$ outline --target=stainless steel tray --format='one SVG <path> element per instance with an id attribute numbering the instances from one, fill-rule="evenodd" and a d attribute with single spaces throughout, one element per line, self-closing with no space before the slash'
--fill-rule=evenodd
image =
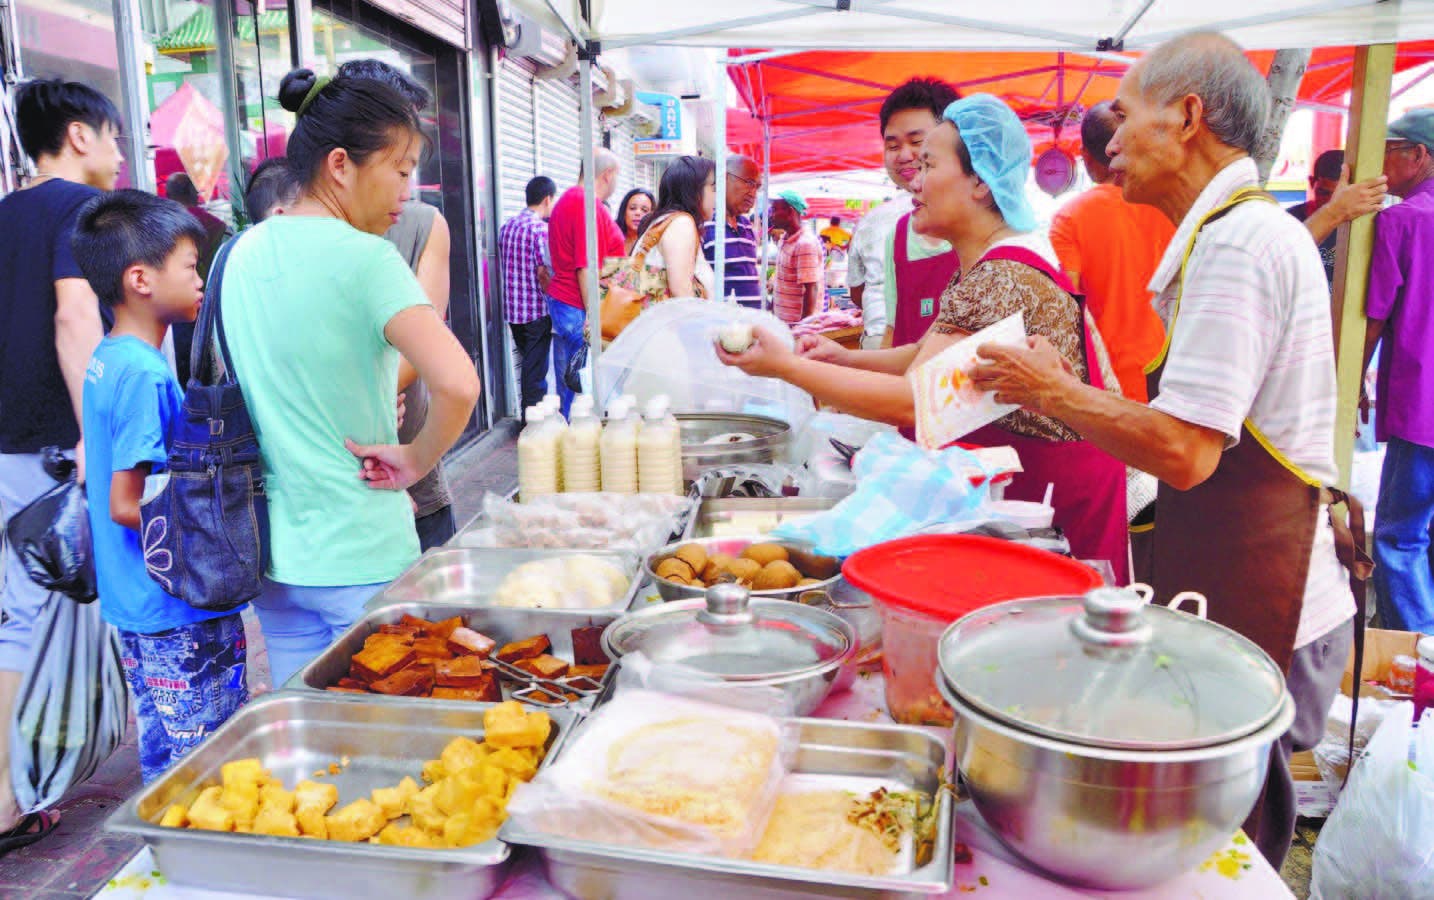
<path id="1" fill-rule="evenodd" d="M 947 769 L 945 747 L 939 739 L 919 728 L 800 718 L 800 745 L 793 772 L 817 774 L 872 776 L 894 780 L 937 796 L 938 822 L 932 861 L 903 876 L 867 877 L 724 858 L 648 850 L 636 847 L 575 840 L 522 829 L 509 821 L 499 833 L 507 842 L 540 848 L 552 884 L 572 897 L 612 900 L 670 900 L 675 897 L 699 896 L 706 900 L 729 897 L 744 900 L 787 900 L 798 897 L 843 898 L 912 898 L 946 893 L 952 885 L 952 848 L 955 804 L 949 790 L 940 790 Z"/>
<path id="2" fill-rule="evenodd" d="M 218 783 L 222 763 L 254 756 L 289 788 L 347 755 L 349 764 L 340 775 L 314 779 L 338 785 L 341 806 L 410 775 L 417 780 L 424 761 L 437 757 L 446 743 L 458 736 L 482 739 L 484 711 L 493 704 L 441 702 L 406 704 L 377 699 L 281 692 L 256 699 L 242 709 L 178 765 L 126 801 L 107 821 L 107 830 L 138 835 L 148 843 L 167 880 L 206 888 L 287 898 L 392 897 L 457 900 L 487 897 L 499 887 L 510 851 L 507 844 L 497 838 L 466 848 L 436 850 L 160 827 L 158 820 L 170 803 L 192 797 L 201 787 Z M 547 757 L 553 758 L 572 727 L 573 714 L 560 710 L 549 713 L 554 724 Z"/>
<path id="3" fill-rule="evenodd" d="M 776 524 L 788 518 L 810 515 L 831 509 L 839 501 L 833 498 L 793 497 L 789 498 L 729 498 L 704 500 L 690 519 L 684 537 L 688 539 L 769 533 Z"/>
<path id="4" fill-rule="evenodd" d="M 322 653 L 302 668 L 285 683 L 285 689 L 305 691 L 322 691 L 348 674 L 353 656 L 361 650 L 366 639 L 382 625 L 397 623 L 406 614 L 431 621 L 461 616 L 470 627 L 502 644 L 542 634 L 549 636 L 554 655 L 571 661 L 573 651 L 570 631 L 585 626 L 605 627 L 618 618 L 621 612 L 612 610 L 602 612 L 559 610 L 542 610 L 411 601 L 390 603 L 371 609 Z M 429 698 L 394 697 L 393 702 L 425 704 L 443 702 Z M 590 709 L 594 698 L 586 697 L 575 706 Z"/>
<path id="5" fill-rule="evenodd" d="M 630 578 L 628 588 L 616 603 L 576 612 L 621 612 L 629 607 L 641 581 L 640 557 L 635 553 L 594 550 L 520 549 L 448 547 L 430 551 L 368 602 L 367 608 L 371 609 L 397 602 L 421 602 L 491 607 L 491 599 L 509 573 L 521 565 L 533 561 L 579 555 L 599 557 L 616 565 Z"/>

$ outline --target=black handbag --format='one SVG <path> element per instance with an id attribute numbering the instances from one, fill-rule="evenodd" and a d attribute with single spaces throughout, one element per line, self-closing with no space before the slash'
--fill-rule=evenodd
<path id="1" fill-rule="evenodd" d="M 239 237 L 221 247 L 212 265 L 191 351 L 190 380 L 186 388 L 180 417 L 176 420 L 161 489 L 141 502 L 142 545 L 147 572 L 169 593 L 197 609 L 215 612 L 230 611 L 259 595 L 269 560 L 267 501 L 258 441 L 225 339 L 221 316 L 222 278 L 230 252 Z M 212 357 L 216 343 L 221 355 L 222 369 Z"/>
<path id="2" fill-rule="evenodd" d="M 14 514 L 6 526 L 6 538 L 20 560 L 28 577 L 47 590 L 61 593 L 81 603 L 89 603 L 98 598 L 85 491 L 75 480 L 75 463 L 62 456 L 58 447 L 46 447 L 43 452 L 43 464 L 47 473 L 59 483 Z"/>

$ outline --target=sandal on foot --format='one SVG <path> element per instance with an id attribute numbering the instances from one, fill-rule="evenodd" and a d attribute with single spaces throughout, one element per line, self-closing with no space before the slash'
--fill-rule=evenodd
<path id="1" fill-rule="evenodd" d="M 45 810 L 27 814 L 15 828 L 0 834 L 0 856 L 35 843 L 51 833 L 60 822 L 59 814 Z"/>

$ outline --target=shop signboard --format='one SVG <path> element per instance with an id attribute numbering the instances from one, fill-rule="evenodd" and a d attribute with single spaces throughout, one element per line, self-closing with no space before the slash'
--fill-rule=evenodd
<path id="1" fill-rule="evenodd" d="M 674 95 L 654 92 L 638 91 L 635 96 L 638 102 L 653 108 L 656 113 L 655 134 L 634 141 L 634 154 L 639 157 L 677 156 L 683 154 L 682 127 L 682 108 L 680 98 Z"/>

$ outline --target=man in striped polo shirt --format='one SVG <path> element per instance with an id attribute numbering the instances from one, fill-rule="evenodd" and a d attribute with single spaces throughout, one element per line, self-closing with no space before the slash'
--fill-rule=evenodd
<path id="1" fill-rule="evenodd" d="M 728 158 L 727 166 L 725 280 L 724 294 L 734 296 L 741 305 L 756 309 L 761 308 L 761 291 L 755 232 L 750 216 L 762 187 L 761 172 L 755 161 L 746 156 L 735 155 Z M 703 251 L 708 262 L 716 265 L 715 221 L 708 221 L 704 226 Z"/>
<path id="2" fill-rule="evenodd" d="M 1355 604 L 1341 563 L 1353 564 L 1354 546 L 1343 523 L 1327 513 L 1337 475 L 1334 446 L 1336 386 L 1328 285 L 1311 234 L 1262 191 L 1252 155 L 1271 105 L 1265 80 L 1233 41 L 1210 32 L 1180 36 L 1144 56 L 1123 78 L 1112 109 L 1119 124 L 1106 149 L 1128 202 L 1154 205 L 1178 228 L 1149 285 L 1169 338 L 1152 366 L 1149 405 L 1089 388 L 1071 375 L 1043 337 L 1020 349 L 983 345 L 975 385 L 1065 423 L 1105 451 L 1160 480 L 1148 577 L 1162 601 L 1181 591 L 1196 590 L 1208 598 L 1208 618 L 1250 638 L 1282 668 L 1296 708 L 1294 723 L 1272 751 L 1265 791 L 1244 829 L 1277 869 L 1289 848 L 1296 810 L 1288 755 L 1317 744 L 1348 658 Z"/>

